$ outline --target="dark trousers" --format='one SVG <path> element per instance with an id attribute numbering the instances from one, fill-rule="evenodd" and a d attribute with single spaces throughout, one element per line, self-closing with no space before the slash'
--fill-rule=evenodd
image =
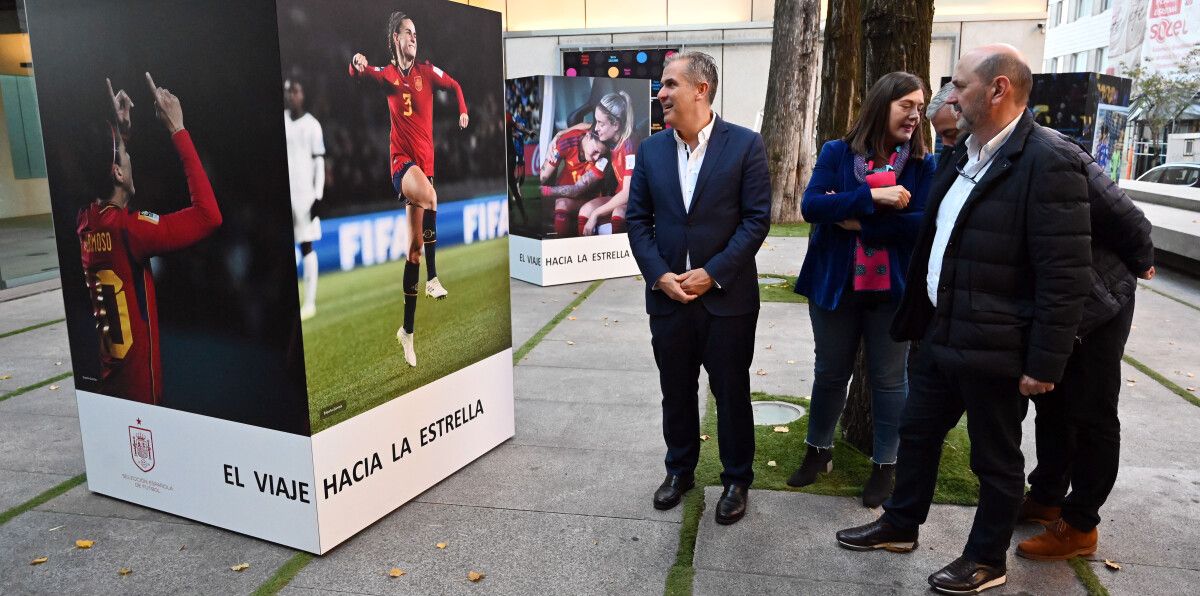
<path id="1" fill-rule="evenodd" d="M 717 409 L 719 451 L 724 470 L 721 476 L 724 485 L 749 486 L 753 479 L 754 436 L 749 377 L 758 312 L 738 316 L 724 317 L 711 315 L 697 299 L 680 307 L 670 314 L 650 317 L 653 350 L 660 375 L 662 398 L 664 436 L 667 448 L 665 463 L 668 474 L 687 475 L 693 473 L 700 455 L 700 423 L 698 406 L 699 374 L 702 364 L 708 374 Z"/>
<path id="2" fill-rule="evenodd" d="M 1037 466 L 1029 476 L 1032 498 L 1041 504 L 1062 506 L 1062 517 L 1071 526 L 1082 531 L 1091 531 L 1100 521 L 1099 510 L 1109 495 L 1117 477 L 1120 446 L 1120 423 L 1118 417 L 1118 399 L 1121 386 L 1121 360 L 1132 322 L 1135 301 L 1131 298 L 1121 311 L 1078 343 L 1068 361 L 1062 380 L 1052 392 L 1033 398 L 1036 409 L 1036 434 Z"/>
<path id="3" fill-rule="evenodd" d="M 1017 378 L 988 377 L 977 372 L 941 365 L 932 357 L 928 334 L 917 353 L 909 371 L 909 396 L 901 422 L 895 489 L 892 496 L 884 505 L 886 521 L 902 528 L 913 528 L 925 522 L 933 498 L 944 438 L 966 411 L 971 447 L 970 465 L 980 482 L 979 502 L 969 537 L 963 554 L 972 560 L 1006 568 L 1006 556 L 1024 490 L 1024 460 L 1020 448 L 1022 424 L 1027 408 L 1027 399 L 1019 394 Z"/>

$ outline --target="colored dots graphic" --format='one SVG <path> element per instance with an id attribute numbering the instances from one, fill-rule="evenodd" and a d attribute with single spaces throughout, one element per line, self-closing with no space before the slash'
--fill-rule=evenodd
<path id="1" fill-rule="evenodd" d="M 578 75 L 577 70 L 573 67 L 567 69 L 565 74 L 569 77 L 574 77 Z"/>
<path id="2" fill-rule="evenodd" d="M 618 68 L 614 66 L 608 69 L 607 73 L 610 78 L 616 78 L 619 76 L 620 72 Z"/>
<path id="3" fill-rule="evenodd" d="M 636 60 L 639 64 L 643 64 L 647 62 L 648 58 L 647 53 L 643 51 L 639 51 L 636 56 Z"/>

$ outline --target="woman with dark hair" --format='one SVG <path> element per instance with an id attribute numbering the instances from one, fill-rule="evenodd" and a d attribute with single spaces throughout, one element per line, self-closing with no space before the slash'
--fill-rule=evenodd
<path id="1" fill-rule="evenodd" d="M 862 492 L 864 506 L 877 507 L 892 493 L 898 441 L 898 424 L 907 395 L 907 343 L 894 342 L 889 335 L 890 322 L 902 296 L 909 257 L 918 232 L 936 162 L 926 158 L 926 145 L 920 128 L 926 97 L 924 81 L 909 73 L 895 72 L 883 76 L 870 88 L 859 115 L 844 139 L 829 141 L 823 147 L 802 199 L 802 216 L 813 225 L 808 250 L 794 291 L 807 297 L 815 344 L 815 367 L 804 462 L 787 481 L 790 486 L 805 486 L 815 481 L 818 473 L 831 471 L 835 427 L 847 400 L 847 388 L 860 342 L 865 343 L 867 375 L 872 392 L 873 435 L 872 472 Z"/>

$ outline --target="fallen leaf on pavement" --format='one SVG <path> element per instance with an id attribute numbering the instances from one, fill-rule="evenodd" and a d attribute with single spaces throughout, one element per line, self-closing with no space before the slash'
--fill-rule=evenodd
<path id="1" fill-rule="evenodd" d="M 1135 382 L 1127 382 L 1126 385 L 1131 387 L 1134 386 L 1135 386 Z"/>
<path id="2" fill-rule="evenodd" d="M 777 433 L 786 433 L 790 432 L 789 427 L 785 426 L 777 426 L 773 428 L 773 431 Z"/>
<path id="3" fill-rule="evenodd" d="M 443 549 L 447 548 L 448 544 L 443 542 L 441 542 L 436 544 L 437 549 Z"/>
<path id="4" fill-rule="evenodd" d="M 574 346 L 575 344 L 576 343 L 572 341 L 568 341 L 565 343 L 569 346 Z"/>
<path id="5" fill-rule="evenodd" d="M 48 387 L 50 391 L 51 390 L 56 390 L 60 388 L 60 386 L 55 384 L 53 384 Z"/>
<path id="6" fill-rule="evenodd" d="M 776 467 L 777 465 L 776 461 L 774 460 L 769 460 L 766 465 L 770 467 Z"/>
<path id="7" fill-rule="evenodd" d="M 80 539 L 75 541 L 75 547 L 82 549 L 90 549 L 94 544 L 93 540 Z"/>
<path id="8" fill-rule="evenodd" d="M 55 364 L 55 366 L 60 366 L 62 365 L 62 361 L 56 361 Z"/>
<path id="9" fill-rule="evenodd" d="M 1114 571 L 1120 570 L 1122 568 L 1120 564 L 1109 559 L 1105 559 L 1104 562 L 1105 566 Z"/>
<path id="10" fill-rule="evenodd" d="M 1186 390 L 1190 392 L 1195 392 L 1197 388 L 1193 387 L 1186 387 Z"/>
<path id="11" fill-rule="evenodd" d="M 568 319 L 572 321 L 577 320 L 577 317 L 573 316 L 569 316 Z"/>
<path id="12" fill-rule="evenodd" d="M 468 580 L 472 582 L 478 582 L 483 579 L 484 579 L 485 575 L 481 573 L 473 571 L 469 571 L 467 575 Z"/>
<path id="13" fill-rule="evenodd" d="M 767 371 L 763 369 L 758 369 L 755 374 L 758 376 L 766 376 L 768 375 Z"/>
<path id="14" fill-rule="evenodd" d="M 64 527 L 66 527 L 62 525 L 55 527 L 47 531 L 51 531 L 50 532 L 56 531 Z"/>
<path id="15" fill-rule="evenodd" d="M 118 575 L 122 576 L 126 576 L 132 573 L 132 569 L 127 567 L 123 567 L 118 570 Z"/>
<path id="16" fill-rule="evenodd" d="M 12 378 L 11 375 L 6 374 L 4 375 L 0 375 L 0 380 L 8 380 Z"/>
<path id="17" fill-rule="evenodd" d="M 1189 378 L 1193 378 L 1195 377 L 1194 373 L 1189 372 L 1188 374 L 1187 372 L 1187 377 Z"/>
<path id="18" fill-rule="evenodd" d="M 702 434 L 700 437 L 701 442 L 702 441 L 706 441 L 710 439 L 711 438 L 710 436 L 706 434 Z"/>
<path id="19" fill-rule="evenodd" d="M 44 563 L 48 561 L 48 557 L 43 556 L 33 559 L 30 563 L 30 565 L 39 565 Z"/>
<path id="20" fill-rule="evenodd" d="M 389 576 L 394 578 L 399 577 L 406 575 L 406 572 L 398 568 L 393 568 L 388 572 Z"/>
<path id="21" fill-rule="evenodd" d="M 797 363 L 796 362 L 795 360 L 787 360 L 786 363 L 790 365 L 793 364 Z"/>
<path id="22" fill-rule="evenodd" d="M 773 344 L 767 344 L 765 348 L 766 350 L 770 350 L 773 349 Z"/>
<path id="23" fill-rule="evenodd" d="M 251 566 L 247 563 L 242 563 L 235 565 L 231 566 L 230 569 L 236 572 L 241 572 L 249 568 Z"/>

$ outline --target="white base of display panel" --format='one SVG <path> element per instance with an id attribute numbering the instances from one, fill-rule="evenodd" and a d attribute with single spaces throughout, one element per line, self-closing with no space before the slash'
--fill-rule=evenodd
<path id="1" fill-rule="evenodd" d="M 542 286 L 546 286 L 636 275 L 640 272 L 630 250 L 627 233 L 569 238 L 559 238 L 542 240 L 518 236 L 509 236 L 510 266 L 511 277 Z"/>
<path id="2" fill-rule="evenodd" d="M 89 490 L 320 555 L 327 551 L 514 435 L 512 349 L 505 350 L 319 433 L 306 437 L 77 390 L 88 486 Z"/>

